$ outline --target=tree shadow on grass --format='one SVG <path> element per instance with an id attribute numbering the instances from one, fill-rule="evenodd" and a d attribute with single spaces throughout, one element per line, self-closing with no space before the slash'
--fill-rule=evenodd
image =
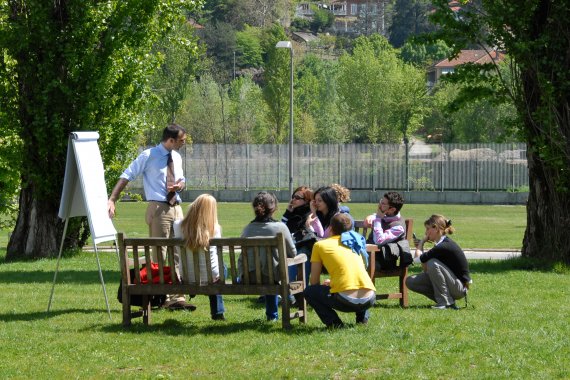
<path id="1" fill-rule="evenodd" d="M 17 283 L 27 284 L 32 283 L 52 283 L 54 278 L 55 268 L 54 271 L 43 271 L 39 270 L 23 271 L 2 271 L 0 277 L 0 284 Z M 99 274 L 98 270 L 89 270 L 85 271 L 79 270 L 60 270 L 57 275 L 56 284 L 60 283 L 83 284 L 93 284 L 100 283 Z M 110 281 L 118 285 L 120 275 L 118 271 L 102 270 L 103 278 L 106 283 Z"/>
<path id="2" fill-rule="evenodd" d="M 324 326 L 311 326 L 300 324 L 298 320 L 291 320 L 292 328 L 287 330 L 281 328 L 281 320 L 274 322 L 267 322 L 259 318 L 248 321 L 236 322 L 230 320 L 222 321 L 212 321 L 205 325 L 201 321 L 199 324 L 183 323 L 179 320 L 172 318 L 168 318 L 161 323 L 145 326 L 140 319 L 133 321 L 132 325 L 128 327 L 124 327 L 120 324 L 113 324 L 100 326 L 101 332 L 114 333 L 151 334 L 160 334 L 172 336 L 201 334 L 206 335 L 217 335 L 240 334 L 246 331 L 255 331 L 261 333 L 280 333 L 286 335 L 303 335 L 310 334 L 314 332 L 322 331 Z M 92 331 L 93 327 L 87 329 Z"/>
<path id="3" fill-rule="evenodd" d="M 44 311 L 31 312 L 21 313 L 4 313 L 0 314 L 0 322 L 12 322 L 45 320 L 45 319 L 57 317 L 61 315 L 76 314 L 76 313 L 85 314 L 90 314 L 101 313 L 108 321 L 107 310 L 105 309 L 88 309 L 68 308 L 70 309 L 51 310 L 50 312 Z"/>

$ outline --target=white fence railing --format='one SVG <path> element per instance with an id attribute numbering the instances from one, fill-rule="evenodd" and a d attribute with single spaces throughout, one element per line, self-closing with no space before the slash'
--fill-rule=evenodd
<path id="1" fill-rule="evenodd" d="M 516 191 L 529 187 L 525 144 L 416 144 L 407 146 L 400 144 L 344 144 L 318 145 L 298 144 L 294 145 L 293 172 L 293 186 L 306 185 L 314 188 L 333 183 L 339 183 L 351 189 L 390 189 L 408 191 L 489 191 Z M 188 189 L 207 189 L 211 190 L 230 189 L 259 189 L 276 190 L 288 188 L 288 145 L 194 144 L 181 149 Z M 141 188 L 140 180 L 132 185 L 132 189 Z"/>

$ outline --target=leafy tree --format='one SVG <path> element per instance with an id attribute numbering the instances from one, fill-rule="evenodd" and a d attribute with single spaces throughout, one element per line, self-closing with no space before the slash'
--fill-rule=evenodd
<path id="1" fill-rule="evenodd" d="M 409 40 L 402 46 L 400 53 L 402 58 L 405 62 L 413 64 L 419 67 L 426 68 L 446 58 L 452 50 L 443 42 L 439 40 L 432 44 L 419 43 Z"/>
<path id="2" fill-rule="evenodd" d="M 253 26 L 265 28 L 269 27 L 274 23 L 279 23 L 282 25 L 288 25 L 290 20 L 289 15 L 292 2 L 291 0 L 240 0 L 237 4 L 237 8 L 235 14 L 240 16 L 240 24 L 247 24 Z"/>
<path id="3" fill-rule="evenodd" d="M 523 255 L 570 263 L 570 236 L 567 232 L 570 227 L 570 128 L 569 118 L 570 70 L 567 54 L 570 47 L 566 32 L 570 9 L 566 2 L 547 0 L 528 0 L 515 2 L 498 0 L 482 0 L 464 5 L 458 14 L 453 12 L 444 0 L 436 0 L 437 11 L 433 16 L 434 21 L 442 27 L 434 37 L 445 40 L 455 54 L 470 43 L 476 43 L 483 47 L 492 46 L 507 52 L 512 59 L 513 84 L 503 79 L 500 86 L 486 87 L 466 87 L 473 96 L 488 95 L 496 100 L 511 97 L 522 122 L 521 132 L 527 144 L 527 154 L 530 186 L 527 207 L 527 224 L 522 251 Z M 499 67 L 491 65 L 479 66 L 455 75 L 462 77 L 466 83 L 491 71 L 500 74 Z"/>
<path id="4" fill-rule="evenodd" d="M 162 131 L 165 125 L 175 122 L 188 88 L 200 65 L 200 58 L 205 54 L 203 46 L 197 46 L 197 39 L 191 26 L 185 18 L 177 19 L 171 31 L 157 42 L 153 49 L 153 55 L 157 56 L 160 65 L 151 77 L 150 82 L 154 101 L 150 102 L 146 109 L 146 119 L 148 123 L 145 145 L 154 143 L 161 138 Z"/>
<path id="5" fill-rule="evenodd" d="M 178 119 L 181 125 L 185 125 L 188 132 L 194 143 L 205 143 L 210 144 L 223 142 L 224 138 L 224 133 L 223 129 L 224 121 L 224 112 L 228 113 L 228 109 L 229 104 L 226 89 L 216 82 L 211 74 L 204 74 L 199 80 L 195 80 L 190 84 L 188 93 Z M 226 109 L 222 109 L 225 105 Z"/>
<path id="6" fill-rule="evenodd" d="M 156 60 L 149 54 L 154 43 L 183 12 L 182 4 L 187 4 L 190 12 L 201 3 L 197 1 L 191 3 L 172 1 L 130 0 L 87 3 L 83 1 L 49 2 L 39 0 L 17 1 L 0 1 L 0 54 L 2 117 L 12 126 L 17 137 L 15 144 L 24 160 L 16 161 L 20 175 L 19 215 L 7 249 L 7 258 L 48 256 L 56 254 L 64 226 L 57 216 L 64 174 L 68 135 L 73 130 L 94 130 L 99 132 L 102 155 L 107 169 L 107 178 L 114 179 L 134 150 L 127 147 L 139 133 L 138 113 L 147 97 L 147 78 L 156 66 Z M 69 224 L 65 247 L 81 246 L 88 239 L 84 219 Z"/>
<path id="7" fill-rule="evenodd" d="M 269 27 L 272 23 L 280 21 L 286 24 L 288 19 L 291 4 L 291 0 L 205 0 L 204 13 L 207 19 L 215 24 L 221 22 L 231 24 L 234 30 L 241 30 L 245 24 L 257 27 Z"/>
<path id="8" fill-rule="evenodd" d="M 310 29 L 311 20 L 304 18 L 294 18 L 292 22 L 291 23 L 291 29 L 294 31 L 305 31 Z"/>
<path id="9" fill-rule="evenodd" d="M 474 99 L 464 102 L 458 102 L 461 85 L 440 81 L 430 98 L 430 115 L 424 119 L 425 134 L 436 141 L 440 139 L 447 143 L 489 143 L 514 142 L 512 127 L 516 122 L 516 113 L 512 103 L 502 103 L 496 104 L 490 99 Z"/>
<path id="10" fill-rule="evenodd" d="M 263 97 L 262 89 L 252 80 L 251 76 L 242 76 L 231 82 L 229 90 L 230 111 L 229 112 L 229 124 L 232 131 L 233 143 L 263 144 L 268 142 L 270 127 L 267 119 L 268 109 Z"/>
<path id="11" fill-rule="evenodd" d="M 425 76 L 424 72 L 412 65 L 399 61 L 396 70 L 392 72 L 392 92 L 387 104 L 390 109 L 389 123 L 399 131 L 403 139 L 404 143 L 408 143 L 410 136 L 419 128 L 423 125 L 423 118 L 428 113 L 427 100 L 427 92 L 425 84 Z"/>
<path id="12" fill-rule="evenodd" d="M 298 66 L 295 83 L 295 131 L 296 141 L 304 143 L 342 143 L 348 141 L 349 135 L 346 130 L 346 125 L 343 115 L 343 108 L 337 91 L 338 69 L 338 62 L 320 59 L 314 55 L 308 54 Z"/>
<path id="13" fill-rule="evenodd" d="M 389 40 L 392 45 L 397 48 L 402 46 L 410 36 L 414 36 L 426 32 L 433 31 L 434 27 L 430 23 L 428 17 L 428 12 L 430 9 L 430 1 L 426 0 L 397 0 L 395 4 Z"/>
<path id="14" fill-rule="evenodd" d="M 207 47 L 207 54 L 211 59 L 212 68 L 209 70 L 217 79 L 221 83 L 228 83 L 233 76 L 233 66 L 234 54 L 237 50 L 236 37 L 236 30 L 231 24 L 224 22 L 211 22 L 206 24 L 203 33 L 203 40 Z"/>
<path id="15" fill-rule="evenodd" d="M 369 38 L 360 36 L 356 41 L 352 55 L 344 54 L 340 60 L 339 92 L 349 111 L 351 122 L 352 139 L 356 142 L 388 143 L 397 142 L 402 138 L 406 139 L 419 125 L 424 112 L 425 86 L 425 80 L 421 71 L 399 60 L 395 51 L 389 44 L 385 38 L 378 35 L 374 35 Z"/>
<path id="16" fill-rule="evenodd" d="M 328 10 L 319 8 L 313 4 L 311 8 L 314 14 L 310 23 L 310 30 L 314 33 L 321 32 L 331 27 L 334 23 L 334 14 Z"/>
<path id="17" fill-rule="evenodd" d="M 261 42 L 261 36 L 262 32 L 260 28 L 252 27 L 246 24 L 244 30 L 236 32 L 236 37 L 237 49 L 239 53 L 239 64 L 243 67 L 253 67 L 257 68 L 262 66 L 263 62 Z"/>
<path id="18" fill-rule="evenodd" d="M 0 130 L 0 229 L 8 229 L 14 227 L 15 220 L 17 213 L 17 193 L 19 189 L 19 168 L 21 164 L 22 157 L 20 153 L 22 148 L 23 142 L 18 136 L 12 125 L 4 121 L 4 118 L 0 110 L 0 123 L 3 127 Z"/>
<path id="19" fill-rule="evenodd" d="M 265 30 L 262 44 L 265 54 L 265 68 L 264 79 L 265 83 L 264 92 L 264 96 L 269 108 L 269 119 L 273 123 L 274 128 L 270 137 L 270 142 L 279 144 L 286 141 L 288 131 L 287 124 L 289 116 L 290 86 L 290 58 L 288 49 L 281 49 L 275 48 L 276 42 L 288 39 L 283 29 L 280 25 L 275 24 L 270 28 Z"/>
<path id="20" fill-rule="evenodd" d="M 190 89 L 184 102 L 184 106 L 179 118 L 181 124 L 188 126 L 187 130 L 195 143 L 248 143 L 263 144 L 269 141 L 270 127 L 267 117 L 268 111 L 261 88 L 253 82 L 250 76 L 238 77 L 227 85 L 223 85 L 216 82 L 211 74 L 205 74 L 200 79 L 191 83 Z"/>

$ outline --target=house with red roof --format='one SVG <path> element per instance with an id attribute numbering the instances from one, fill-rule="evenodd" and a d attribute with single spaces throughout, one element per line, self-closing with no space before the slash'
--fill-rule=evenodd
<path id="1" fill-rule="evenodd" d="M 496 50 L 489 51 L 483 50 L 462 50 L 457 57 L 451 60 L 447 59 L 442 60 L 436 63 L 428 69 L 427 75 L 428 87 L 431 89 L 437 82 L 442 75 L 453 73 L 456 67 L 463 64 L 468 63 L 481 64 L 497 62 L 504 60 L 504 55 Z"/>

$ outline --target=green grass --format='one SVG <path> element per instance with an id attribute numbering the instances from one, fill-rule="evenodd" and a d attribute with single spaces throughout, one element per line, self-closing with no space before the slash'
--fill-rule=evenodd
<path id="1" fill-rule="evenodd" d="M 413 218 L 415 223 L 414 230 L 419 238 L 424 232 L 423 222 L 433 213 L 442 214 L 451 219 L 456 230 L 453 238 L 464 248 L 493 249 L 520 249 L 526 225 L 526 210 L 524 206 L 455 205 L 434 205 L 412 204 L 403 206 L 402 215 L 407 218 Z M 144 221 L 146 203 L 120 202 L 117 207 L 117 215 L 114 221 L 117 230 L 124 232 L 129 236 L 148 236 L 148 228 Z M 249 203 L 219 203 L 219 217 L 223 236 L 239 236 L 245 225 L 253 219 L 253 212 Z M 376 212 L 376 204 L 348 203 L 352 214 L 355 219 L 362 219 L 366 216 Z M 282 215 L 285 205 L 280 203 L 280 209 L 277 213 L 278 218 Z M 188 204 L 184 204 L 185 212 Z"/>
<path id="2" fill-rule="evenodd" d="M 536 268 L 536 262 L 520 259 L 499 262 L 481 261 L 470 263 L 474 282 L 469 295 L 469 307 L 458 311 L 430 309 L 431 301 L 417 294 L 410 294 L 410 309 L 400 309 L 396 300 L 380 301 L 373 309 L 368 326 L 352 326 L 344 330 L 327 331 L 311 309 L 307 326 L 294 321 L 292 331 L 282 331 L 279 324 L 264 323 L 264 309 L 253 297 L 225 296 L 227 322 L 210 321 L 207 297 L 199 296 L 193 300 L 199 307 L 194 313 L 162 310 L 153 313 L 153 325 L 146 329 L 138 319 L 130 329 L 122 329 L 120 306 L 116 299 L 119 276 L 116 255 L 107 253 L 99 253 L 111 307 L 111 321 L 107 315 L 94 254 L 84 253 L 62 260 L 51 313 L 46 312 L 56 261 L 51 260 L 4 263 L 5 251 L 0 251 L 0 343 L 0 373 L 2 378 L 24 379 L 33 378 L 45 379 L 86 378 L 94 379 L 219 378 L 249 379 L 266 378 L 358 379 L 371 378 L 482 379 L 570 378 L 569 356 L 570 275 L 567 267 Z M 396 287 L 396 279 L 384 279 L 376 285 L 383 289 Z M 340 313 L 345 322 L 353 323 L 353 315 Z"/>

